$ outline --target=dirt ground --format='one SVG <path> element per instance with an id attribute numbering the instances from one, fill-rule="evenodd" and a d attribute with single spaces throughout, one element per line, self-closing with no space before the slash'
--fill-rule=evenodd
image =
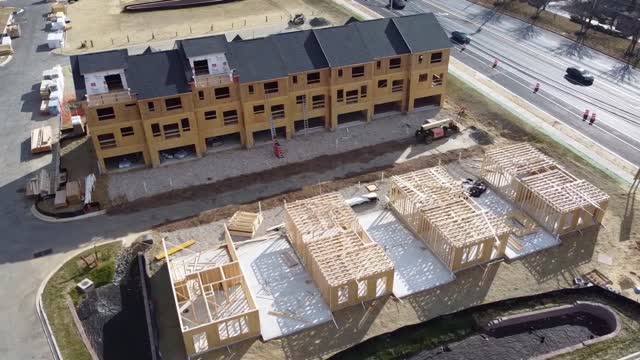
<path id="1" fill-rule="evenodd" d="M 70 54 L 85 51 L 97 51 L 117 47 L 122 47 L 154 41 L 200 36 L 234 30 L 255 28 L 279 24 L 285 26 L 292 14 L 303 13 L 310 20 L 314 17 L 323 17 L 333 24 L 343 24 L 349 16 L 331 2 L 320 0 L 239 0 L 222 2 L 218 4 L 181 9 L 128 13 L 123 13 L 121 8 L 135 1 L 117 0 L 82 0 L 68 6 L 68 14 L 72 21 L 72 29 L 67 32 L 67 42 L 64 52 Z M 81 49 L 81 44 L 86 41 L 88 48 Z"/>
<path id="2" fill-rule="evenodd" d="M 394 330 L 402 326 L 425 321 L 439 315 L 453 312 L 475 305 L 519 296 L 523 296 L 572 286 L 573 278 L 597 268 L 612 280 L 615 289 L 631 299 L 640 300 L 631 287 L 640 285 L 639 266 L 640 260 L 640 224 L 633 215 L 640 210 L 639 194 L 622 186 L 583 160 L 532 129 L 525 129 L 519 120 L 452 78 L 445 111 L 456 113 L 464 103 L 466 114 L 460 121 L 467 126 L 478 126 L 477 141 L 488 145 L 472 147 L 462 154 L 463 162 L 480 156 L 491 145 L 516 141 L 529 141 L 554 158 L 577 177 L 587 179 L 610 195 L 610 204 L 602 225 L 562 237 L 562 245 L 510 262 L 502 262 L 466 270 L 456 274 L 457 279 L 452 283 L 401 299 L 385 298 L 334 313 L 337 327 L 331 322 L 300 333 L 267 342 L 254 339 L 203 355 L 201 359 L 311 359 L 324 358 L 373 336 Z M 381 172 L 375 171 L 348 177 L 261 200 L 263 209 L 280 206 L 283 199 L 292 200 L 323 192 L 339 190 L 379 179 Z M 227 218 L 235 211 L 242 208 L 254 211 L 258 203 L 249 203 L 241 205 L 235 204 L 205 212 L 190 218 L 163 224 L 156 229 L 167 235 Z M 174 340 L 161 346 L 176 349 L 182 347 L 176 317 L 169 315 L 174 307 L 169 296 L 160 294 L 161 302 L 158 307 L 161 331 Z M 402 173 L 413 169 L 435 165 L 439 158 L 456 166 L 457 153 L 418 158 L 386 168 L 385 173 Z M 624 346 L 613 345 L 599 350 L 598 359 L 618 358 L 630 352 L 640 350 L 640 344 L 632 342 Z M 160 270 L 155 281 L 170 291 L 167 280 L 162 278 L 166 270 Z M 614 259 L 611 266 L 598 260 L 602 254 Z M 477 172 L 477 166 L 468 165 L 467 169 L 470 173 Z M 564 358 L 580 358 L 582 353 L 578 352 Z M 265 183 L 272 179 L 259 176 Z"/>

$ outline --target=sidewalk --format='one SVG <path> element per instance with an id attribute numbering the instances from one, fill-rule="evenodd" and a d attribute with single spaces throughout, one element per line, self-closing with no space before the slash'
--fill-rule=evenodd
<path id="1" fill-rule="evenodd" d="M 512 93 L 485 76 L 456 60 L 450 57 L 449 72 L 480 92 L 485 94 L 506 109 L 537 128 L 550 137 L 605 172 L 627 183 L 632 183 L 634 177 L 638 171 L 637 167 L 606 149 L 606 148 L 567 126 L 557 119 Z M 368 19 L 382 18 L 380 14 L 375 13 L 355 1 L 345 0 L 332 0 L 347 10 L 352 12 L 363 18 Z"/>

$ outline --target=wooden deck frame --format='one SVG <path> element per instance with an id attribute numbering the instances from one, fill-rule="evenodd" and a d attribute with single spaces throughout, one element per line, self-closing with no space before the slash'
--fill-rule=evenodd
<path id="1" fill-rule="evenodd" d="M 371 239 L 367 232 L 361 227 L 354 212 L 345 202 L 343 197 L 338 193 L 329 193 L 285 205 L 285 224 L 290 241 L 320 290 L 331 311 L 337 310 L 393 293 L 394 266 L 381 247 Z"/>
<path id="2" fill-rule="evenodd" d="M 524 210 L 544 228 L 555 235 L 562 235 L 601 223 L 608 204 L 609 196 L 585 180 L 581 180 L 572 175 L 548 157 L 527 143 L 520 143 L 490 150 L 485 155 L 480 173 L 490 186 L 507 197 Z"/>
<path id="3" fill-rule="evenodd" d="M 263 216 L 261 210 L 257 213 L 254 213 L 241 211 L 237 211 L 232 217 L 229 222 L 227 226 L 228 231 L 230 235 L 243 236 L 253 238 L 259 226 L 263 220 Z"/>
<path id="4" fill-rule="evenodd" d="M 229 262 L 221 265 L 198 264 L 199 252 L 190 265 L 180 264 L 174 255 L 168 255 L 166 241 L 162 239 L 173 293 L 187 356 L 205 352 L 250 338 L 260 336 L 260 326 L 258 310 L 250 290 L 244 278 L 235 248 L 231 240 L 231 236 L 225 227 L 225 244 L 221 246 L 229 257 Z M 226 312 L 218 304 L 216 300 L 216 291 L 223 296 L 228 308 Z M 240 292 L 240 299 L 230 299 L 233 288 Z M 205 308 L 204 317 L 198 315 L 196 303 Z M 182 272 L 177 271 L 182 265 Z"/>
<path id="5" fill-rule="evenodd" d="M 503 256 L 511 230 L 504 219 L 489 212 L 463 193 L 460 182 L 452 178 L 443 167 L 439 166 L 392 177 L 390 196 L 390 205 L 393 211 L 411 228 L 451 271 L 456 272 Z"/>

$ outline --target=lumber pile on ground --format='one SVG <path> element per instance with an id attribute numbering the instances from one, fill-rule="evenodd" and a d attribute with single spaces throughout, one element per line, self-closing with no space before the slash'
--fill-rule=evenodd
<path id="1" fill-rule="evenodd" d="M 33 130 L 31 133 L 31 152 L 34 154 L 43 152 L 47 152 L 51 151 L 52 147 L 52 130 L 51 126 L 45 126 Z"/>
<path id="2" fill-rule="evenodd" d="M 252 238 L 261 223 L 263 219 L 261 212 L 257 213 L 246 212 L 242 211 L 237 211 L 232 217 L 227 227 L 228 231 L 232 235 L 251 237 Z"/>
<path id="3" fill-rule="evenodd" d="M 42 169 L 35 177 L 31 178 L 27 181 L 26 188 L 26 196 L 30 196 L 47 195 L 51 193 L 51 182 L 50 177 L 48 171 Z"/>

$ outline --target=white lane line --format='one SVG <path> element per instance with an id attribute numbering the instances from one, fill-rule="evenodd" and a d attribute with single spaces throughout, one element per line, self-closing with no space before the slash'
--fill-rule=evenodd
<path id="1" fill-rule="evenodd" d="M 451 9 L 446 9 L 440 5 L 434 3 L 428 0 L 421 0 L 443 11 L 447 11 L 457 17 L 463 20 L 471 23 L 477 26 L 482 26 L 482 30 L 486 29 L 490 32 L 516 45 L 524 48 L 529 51 L 533 51 L 532 56 L 543 57 L 557 64 L 565 67 L 569 65 L 573 65 L 566 62 L 562 62 L 545 54 L 546 49 L 539 47 L 537 49 L 521 43 L 501 34 L 501 30 L 493 29 L 489 23 L 482 25 L 466 18 L 455 11 L 451 11 Z M 640 102 L 640 98 L 628 93 L 623 92 L 616 88 L 602 81 L 601 84 L 620 94 L 628 97 L 636 101 Z M 540 52 L 541 48 L 545 51 Z M 420 7 L 416 3 L 416 7 Z"/>
<path id="2" fill-rule="evenodd" d="M 608 131 L 597 125 L 593 125 L 593 126 L 630 147 L 636 150 L 640 151 L 640 148 L 637 147 L 616 135 Z M 570 113 L 575 113 L 575 111 L 568 109 L 562 105 L 547 97 L 539 93 L 538 95 L 553 104 L 566 111 Z M 526 84 L 508 75 L 508 73 L 504 71 L 503 75 L 504 75 L 516 83 L 528 89 L 532 89 L 533 88 L 530 84 Z M 422 0 L 432 5 L 433 6 L 445 11 L 445 9 L 428 1 Z M 515 43 L 515 42 L 504 36 L 494 31 L 491 31 L 498 35 L 510 41 Z M 468 53 L 466 54 L 473 57 L 477 60 L 483 62 L 485 62 L 472 54 Z M 572 127 L 556 117 L 554 117 L 566 126 Z M 452 14 L 464 20 L 466 20 L 461 16 L 454 13 Z M 557 63 L 563 65 L 559 62 L 558 62 L 552 58 L 549 58 L 553 61 Z M 581 118 L 580 114 L 576 114 L 576 117 Z M 598 121 L 605 124 L 612 126 L 600 120 Z M 444 19 L 452 22 L 453 20 L 446 18 Z M 416 5 L 419 9 L 424 10 L 420 6 Z M 527 46 L 520 45 L 525 48 Z M 515 95 L 521 98 L 521 96 Z M 386 10 L 390 12 L 389 10 L 385 9 Z M 609 151 L 613 151 L 608 149 Z M 543 56 L 547 57 L 546 55 Z"/>
<path id="3" fill-rule="evenodd" d="M 560 108 L 570 113 L 575 114 L 578 119 L 582 120 L 581 114 L 578 109 L 578 113 L 574 110 L 569 109 L 561 104 L 539 92 L 537 95 L 538 96 L 546 100 Z M 640 149 L 634 145 L 596 124 L 591 126 L 599 129 L 603 132 L 618 140 L 624 144 L 634 149 L 635 150 L 640 151 Z M 501 74 L 510 79 L 514 82 L 529 90 L 533 90 L 533 84 L 524 83 L 518 79 L 517 79 L 512 76 L 507 72 L 501 72 Z M 466 53 L 466 55 L 471 57 L 481 62 L 485 62 L 485 59 L 481 58 L 471 53 Z M 567 126 L 571 126 L 557 117 L 553 116 Z M 495 73 L 491 74 L 484 74 L 484 76 L 492 77 L 490 75 L 498 75 Z M 598 120 L 597 122 L 612 126 L 601 120 Z M 522 98 L 520 95 L 515 95 L 517 96 Z"/>

